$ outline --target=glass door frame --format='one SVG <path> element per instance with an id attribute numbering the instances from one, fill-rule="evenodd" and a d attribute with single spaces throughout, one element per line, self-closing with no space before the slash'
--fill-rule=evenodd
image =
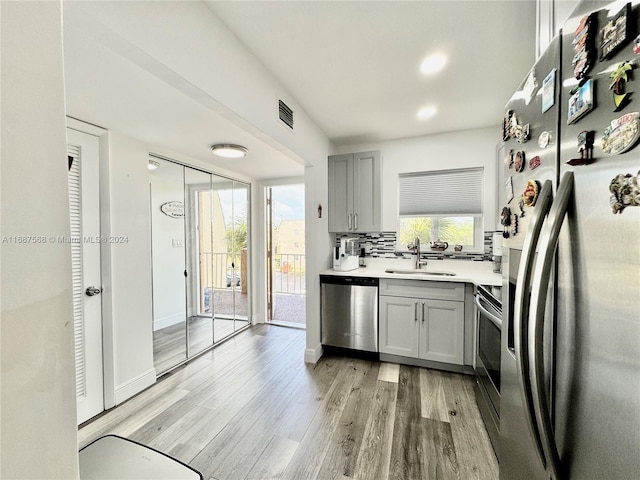
<path id="1" fill-rule="evenodd" d="M 183 169 L 184 218 L 183 218 L 185 245 L 185 271 L 187 275 L 185 279 L 185 344 L 186 354 L 184 359 L 172 366 L 158 373 L 163 375 L 194 358 L 210 350 L 223 341 L 252 325 L 251 256 L 251 222 L 252 210 L 251 199 L 252 183 L 248 182 L 197 167 L 157 154 L 150 152 L 148 156 L 154 160 L 158 159 L 178 166 Z M 240 327 L 236 327 L 236 300 L 233 296 L 233 331 L 227 335 L 216 339 L 215 330 L 215 309 L 213 287 L 211 287 L 210 296 L 212 331 L 212 343 L 205 348 L 194 352 L 190 350 L 189 311 L 198 316 L 207 312 L 200 312 L 200 306 L 204 300 L 200 295 L 204 295 L 201 282 L 200 261 L 200 235 L 196 233 L 193 245 L 196 250 L 197 258 L 194 259 L 192 253 L 187 252 L 187 236 L 193 233 L 187 231 L 191 222 L 185 216 L 193 214 L 197 232 L 200 225 L 199 213 L 200 202 L 196 192 L 207 191 L 194 184 L 194 188 L 186 183 L 187 169 L 209 175 L 209 192 L 214 193 L 214 178 L 223 179 L 227 182 L 232 193 L 232 212 L 235 212 L 234 199 L 235 186 L 241 186 L 246 192 L 246 280 L 246 285 L 247 319 L 240 319 L 244 325 Z M 235 251 L 233 246 L 231 254 L 233 263 L 235 258 L 241 259 L 241 250 Z M 196 280 L 191 288 L 187 286 L 193 277 L 190 273 L 195 268 L 196 272 Z M 189 295 L 189 289 L 197 287 L 197 295 Z M 195 202 L 192 214 L 188 207 L 191 202 Z M 232 213 L 232 227 L 235 228 L 235 213 Z M 233 289 L 234 272 L 232 268 L 232 285 Z M 236 267 L 239 272 L 241 267 Z M 189 307 L 188 303 L 194 303 Z M 153 223 L 151 227 L 153 233 Z"/>

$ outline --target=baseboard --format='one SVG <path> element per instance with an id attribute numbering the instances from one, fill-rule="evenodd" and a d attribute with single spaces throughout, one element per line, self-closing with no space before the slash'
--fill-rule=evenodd
<path id="1" fill-rule="evenodd" d="M 315 349 L 311 348 L 305 349 L 304 358 L 305 363 L 309 363 L 313 364 L 317 363 L 320 358 L 322 357 L 323 351 L 322 345 L 319 344 Z"/>
<path id="2" fill-rule="evenodd" d="M 391 354 L 379 353 L 380 361 L 385 362 L 416 366 L 423 367 L 469 375 L 474 375 L 475 371 L 471 365 L 460 365 L 428 360 L 395 355 Z"/>
<path id="3" fill-rule="evenodd" d="M 185 321 L 186 316 L 184 312 L 182 312 L 177 314 L 168 316 L 160 319 L 158 319 L 153 322 L 153 331 L 155 331 L 175 325 Z"/>
<path id="4" fill-rule="evenodd" d="M 155 383 L 157 375 L 155 368 L 152 368 L 127 382 L 116 387 L 115 392 L 115 403 L 117 406 Z"/>

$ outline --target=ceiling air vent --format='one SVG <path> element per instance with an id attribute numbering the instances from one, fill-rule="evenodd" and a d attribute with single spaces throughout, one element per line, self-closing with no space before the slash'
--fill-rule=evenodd
<path id="1" fill-rule="evenodd" d="M 290 107 L 289 107 L 281 100 L 279 100 L 279 119 L 286 124 L 289 128 L 293 129 L 293 112 Z"/>

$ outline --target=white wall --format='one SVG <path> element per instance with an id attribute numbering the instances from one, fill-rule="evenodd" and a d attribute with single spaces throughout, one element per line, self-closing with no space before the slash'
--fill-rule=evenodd
<path id="1" fill-rule="evenodd" d="M 398 202 L 397 184 L 399 173 L 474 167 L 484 167 L 484 230 L 492 230 L 496 229 L 497 189 L 496 146 L 501 140 L 498 126 L 494 128 L 467 130 L 384 142 L 380 142 L 338 147 L 338 153 L 380 150 L 382 155 L 382 231 L 397 231 Z"/>
<path id="2" fill-rule="evenodd" d="M 102 248 L 102 263 L 104 287 L 103 298 L 103 319 L 106 356 L 105 360 L 106 406 L 120 403 L 155 382 L 156 374 L 153 363 L 152 327 L 151 250 L 149 199 L 148 147 L 143 143 L 116 132 L 108 132 L 101 142 L 101 169 L 100 173 L 101 201 L 101 229 L 104 236 L 124 236 L 128 240 L 124 243 L 103 243 Z M 108 398 L 112 392 L 114 397 Z"/>
<path id="3" fill-rule="evenodd" d="M 1 34 L 1 212 L 3 241 L 0 247 L 1 281 L 1 403 L 0 478 L 72 479 L 78 476 L 70 245 L 53 241 L 49 237 L 69 236 L 65 118 L 62 59 L 61 6 L 59 2 L 0 2 Z M 44 243 L 11 243 L 12 236 L 37 235 Z"/>
<path id="4" fill-rule="evenodd" d="M 332 239 L 328 231 L 328 170 L 327 157 L 333 153 L 328 144 L 323 156 L 314 159 L 314 166 L 305 167 L 305 232 L 306 264 L 306 340 L 305 361 L 309 363 L 315 363 L 322 354 L 320 324 L 320 296 L 319 273 L 330 267 Z M 322 218 L 318 218 L 317 207 L 322 205 Z"/>

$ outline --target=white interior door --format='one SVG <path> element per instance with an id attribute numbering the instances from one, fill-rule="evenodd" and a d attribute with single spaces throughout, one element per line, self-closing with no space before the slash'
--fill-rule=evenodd
<path id="1" fill-rule="evenodd" d="M 72 257 L 74 321 L 76 372 L 77 411 L 79 424 L 104 411 L 101 294 L 102 288 L 100 264 L 99 177 L 99 140 L 95 136 L 67 129 L 69 164 L 69 191 Z"/>

